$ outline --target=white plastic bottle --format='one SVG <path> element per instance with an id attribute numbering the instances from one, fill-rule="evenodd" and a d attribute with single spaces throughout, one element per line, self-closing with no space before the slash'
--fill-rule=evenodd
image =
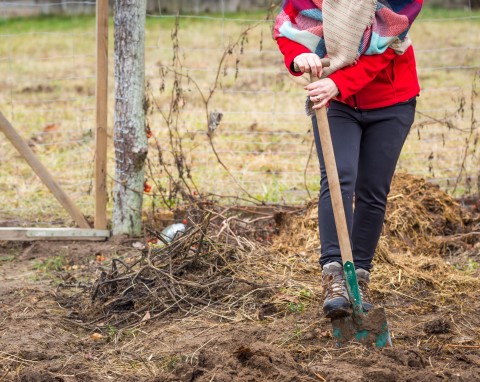
<path id="1" fill-rule="evenodd" d="M 175 237 L 180 235 L 186 231 L 186 225 L 182 223 L 175 223 L 168 226 L 161 231 L 161 237 L 168 243 L 172 241 Z"/>

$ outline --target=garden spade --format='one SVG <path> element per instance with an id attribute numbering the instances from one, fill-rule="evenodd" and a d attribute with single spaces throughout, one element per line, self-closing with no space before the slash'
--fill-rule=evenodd
<path id="1" fill-rule="evenodd" d="M 376 308 L 366 312 L 363 308 L 353 261 L 351 246 L 347 225 L 339 180 L 326 110 L 324 106 L 320 109 L 314 109 L 317 121 L 328 182 L 330 191 L 335 223 L 341 254 L 349 299 L 352 305 L 352 314 L 342 318 L 332 319 L 333 335 L 339 347 L 350 341 L 356 341 L 368 346 L 373 346 L 380 348 L 392 345 L 384 308 Z M 322 60 L 322 67 L 329 66 L 329 60 Z M 311 75 L 310 81 L 313 82 L 319 79 Z"/>

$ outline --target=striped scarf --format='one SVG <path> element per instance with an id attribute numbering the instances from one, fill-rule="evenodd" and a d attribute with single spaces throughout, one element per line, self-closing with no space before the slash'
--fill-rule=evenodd
<path id="1" fill-rule="evenodd" d="M 353 64 L 360 55 L 382 54 L 389 46 L 401 55 L 410 45 L 410 41 L 407 35 L 409 28 L 422 8 L 423 0 L 284 0 L 281 11 L 276 19 L 274 31 L 274 38 L 285 37 L 303 45 L 308 49 L 322 58 L 328 55 L 331 62 L 330 67 L 324 69 L 324 77 L 343 67 Z"/>

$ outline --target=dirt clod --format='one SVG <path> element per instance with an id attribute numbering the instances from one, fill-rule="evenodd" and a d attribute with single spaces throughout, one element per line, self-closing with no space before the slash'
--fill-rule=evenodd
<path id="1" fill-rule="evenodd" d="M 451 325 L 449 321 L 448 321 L 443 318 L 439 318 L 425 324 L 424 329 L 425 333 L 430 334 L 440 334 L 449 333 L 451 330 Z"/>

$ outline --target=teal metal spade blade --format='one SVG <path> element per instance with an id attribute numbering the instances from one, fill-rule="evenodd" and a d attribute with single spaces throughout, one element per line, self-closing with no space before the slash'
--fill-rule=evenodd
<path id="1" fill-rule="evenodd" d="M 344 270 L 348 294 L 352 305 L 352 315 L 332 320 L 333 331 L 333 335 L 338 346 L 343 346 L 352 341 L 361 343 L 366 346 L 372 346 L 378 348 L 382 348 L 388 346 L 392 346 L 392 344 L 385 312 L 383 308 L 377 308 L 373 309 L 368 312 L 364 312 L 354 266 L 352 262 L 348 261 L 344 263 Z"/>
<path id="2" fill-rule="evenodd" d="M 367 313 L 363 313 L 361 318 L 352 316 L 348 316 L 332 320 L 333 334 L 337 346 L 341 347 L 351 342 L 357 342 L 369 347 L 384 348 L 382 347 L 392 346 L 392 344 L 385 313 L 383 308 L 376 308 Z"/>

